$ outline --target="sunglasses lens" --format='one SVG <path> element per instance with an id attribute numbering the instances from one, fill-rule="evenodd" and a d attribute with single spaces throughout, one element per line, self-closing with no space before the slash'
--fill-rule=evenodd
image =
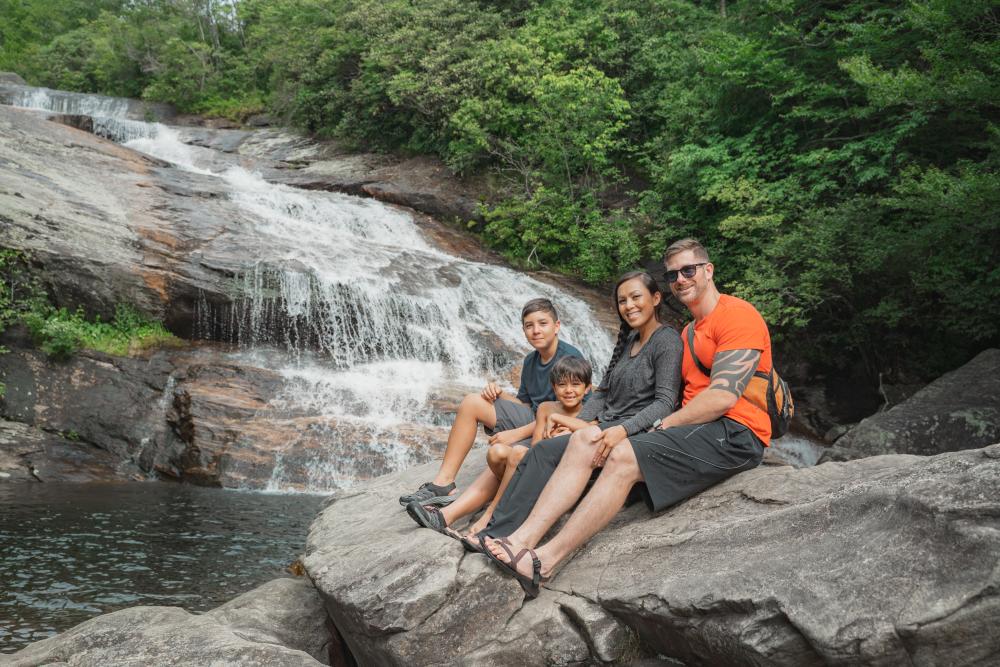
<path id="1" fill-rule="evenodd" d="M 678 270 L 669 270 L 664 273 L 664 277 L 667 283 L 671 283 L 676 282 L 678 275 Z"/>
<path id="2" fill-rule="evenodd" d="M 681 268 L 680 272 L 684 277 L 689 279 L 694 277 L 697 271 L 699 265 L 688 265 Z"/>

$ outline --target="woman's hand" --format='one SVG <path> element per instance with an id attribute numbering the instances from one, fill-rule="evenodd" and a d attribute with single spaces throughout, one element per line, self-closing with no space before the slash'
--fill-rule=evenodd
<path id="1" fill-rule="evenodd" d="M 612 449 L 622 441 L 628 437 L 625 429 L 621 424 L 602 431 L 600 439 L 594 441 L 599 444 L 592 463 L 593 468 L 600 467 L 604 465 Z"/>

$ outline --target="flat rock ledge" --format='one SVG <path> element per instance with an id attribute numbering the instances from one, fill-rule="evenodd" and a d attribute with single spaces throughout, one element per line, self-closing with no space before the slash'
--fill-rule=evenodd
<path id="1" fill-rule="evenodd" d="M 16 667 L 32 667 L 40 665 L 70 665 L 84 667 L 169 665 L 310 666 L 328 664 L 331 637 L 322 602 L 306 578 L 285 578 L 273 580 L 205 614 L 192 614 L 178 607 L 139 606 L 103 615 L 85 622 L 64 633 L 33 644 L 12 655 L 0 655 L 0 664 Z"/>
<path id="2" fill-rule="evenodd" d="M 417 528 L 397 503 L 397 496 L 433 476 L 434 463 L 381 478 L 362 488 L 335 496 L 311 527 L 304 564 L 338 630 L 360 665 L 504 665 L 653 664 L 672 657 L 688 665 L 996 665 L 1000 654 L 1000 443 L 988 447 L 933 456 L 890 455 L 806 468 L 764 467 L 742 474 L 656 516 L 641 503 L 629 507 L 567 563 L 538 599 L 526 602 L 519 586 L 478 554 L 466 554 L 459 543 L 433 531 Z M 464 487 L 481 471 L 482 450 L 474 450 L 459 482 Z"/>

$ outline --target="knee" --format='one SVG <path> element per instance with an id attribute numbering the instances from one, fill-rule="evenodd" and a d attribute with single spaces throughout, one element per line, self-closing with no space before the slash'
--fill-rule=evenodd
<path id="1" fill-rule="evenodd" d="M 601 474 L 610 474 L 639 481 L 641 476 L 637 461 L 634 452 L 626 440 L 613 448 L 609 454 L 604 466 L 604 472 Z"/>
<path id="2" fill-rule="evenodd" d="M 600 436 L 601 432 L 600 428 L 596 426 L 588 426 L 574 432 L 570 438 L 568 445 L 568 450 L 574 452 L 583 451 L 592 452 L 594 445 L 594 441 Z"/>
<path id="3" fill-rule="evenodd" d="M 528 448 L 519 445 L 514 447 L 507 458 L 507 463 L 508 467 L 516 467 L 529 451 Z"/>
<path id="4" fill-rule="evenodd" d="M 471 393 L 464 396 L 459 406 L 459 410 L 460 412 L 472 410 L 476 411 L 483 406 L 486 402 L 481 395 Z"/>
<path id="5" fill-rule="evenodd" d="M 487 452 L 487 460 L 490 465 L 504 465 L 509 459 L 511 453 L 511 449 L 509 446 L 501 444 L 495 444 L 490 446 Z"/>

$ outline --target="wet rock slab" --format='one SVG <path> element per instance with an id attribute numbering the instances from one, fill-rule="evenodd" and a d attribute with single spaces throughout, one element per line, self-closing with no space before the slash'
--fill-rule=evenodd
<path id="1" fill-rule="evenodd" d="M 304 563 L 340 632 L 361 664 L 578 664 L 669 655 L 691 665 L 801 665 L 994 664 L 1000 648 L 995 628 L 1000 612 L 1000 444 L 985 448 L 926 457 L 884 456 L 801 469 L 771 465 L 742 474 L 664 513 L 652 516 L 641 503 L 625 510 L 569 562 L 537 600 L 525 602 L 520 587 L 477 554 L 466 554 L 459 543 L 430 530 L 416 528 L 395 499 L 432 475 L 433 464 L 382 478 L 361 489 L 337 497 L 312 525 Z M 466 486 L 481 468 L 482 451 L 474 450 L 459 483 Z"/>
<path id="2" fill-rule="evenodd" d="M 35 643 L 12 655 L 0 657 L 0 663 L 13 667 L 32 667 L 40 665 L 61 664 L 85 667 L 103 667 L 109 665 L 242 665 L 269 667 L 273 665 L 328 665 L 331 637 L 321 599 L 307 579 L 275 579 L 205 614 L 193 614 L 176 607 L 135 607 L 96 617 L 54 637 Z"/>
<path id="3" fill-rule="evenodd" d="M 120 460 L 110 453 L 83 443 L 72 433 L 67 437 L 15 422 L 0 420 L 0 481 L 52 481 L 85 482 L 112 479 L 131 479 L 128 471 L 119 470 Z"/>
<path id="4" fill-rule="evenodd" d="M 66 362 L 53 362 L 38 350 L 15 347 L 0 358 L 0 373 L 8 386 L 0 403 L 0 427 L 0 480 L 79 481 L 159 476 L 215 487 L 265 489 L 274 481 L 280 489 L 321 491 L 395 471 L 403 460 L 424 462 L 439 455 L 448 432 L 444 425 L 398 424 L 388 446 L 381 442 L 388 436 L 362 421 L 339 420 L 309 409 L 288 407 L 288 382 L 279 372 L 261 367 L 222 346 L 206 343 L 130 357 L 115 357 L 85 350 Z M 454 397 L 445 395 L 436 404 L 440 411 L 454 410 Z"/>

